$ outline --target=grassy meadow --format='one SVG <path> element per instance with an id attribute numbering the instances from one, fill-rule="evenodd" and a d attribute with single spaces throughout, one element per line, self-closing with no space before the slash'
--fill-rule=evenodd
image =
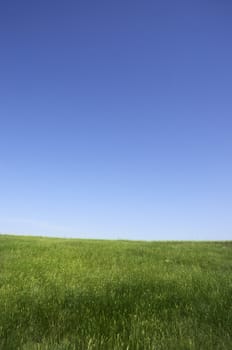
<path id="1" fill-rule="evenodd" d="M 53 349 L 62 350 L 84 349 L 159 350 L 169 350 L 232 349 L 232 242 L 141 242 L 62 239 L 0 235 L 0 349 L 45 350 Z"/>

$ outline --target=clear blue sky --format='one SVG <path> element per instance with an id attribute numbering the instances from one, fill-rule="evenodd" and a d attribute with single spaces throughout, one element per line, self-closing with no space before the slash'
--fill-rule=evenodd
<path id="1" fill-rule="evenodd" d="M 232 2 L 228 0 L 213 0 L 105 1 L 13 0 L 0 3 L 0 232 L 82 237 L 140 239 L 232 239 Z"/>

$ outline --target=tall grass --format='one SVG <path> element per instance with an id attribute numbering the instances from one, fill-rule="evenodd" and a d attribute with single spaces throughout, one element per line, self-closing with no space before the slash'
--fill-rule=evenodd
<path id="1" fill-rule="evenodd" d="M 64 350 L 82 349 L 169 350 L 232 349 L 232 242 L 196 242 L 140 242 L 81 240 L 7 236 L 1 235 L 0 240 L 0 349 L 45 350 L 51 349 Z"/>

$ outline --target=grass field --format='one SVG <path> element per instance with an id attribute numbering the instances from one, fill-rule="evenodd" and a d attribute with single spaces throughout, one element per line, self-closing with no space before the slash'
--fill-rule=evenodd
<path id="1" fill-rule="evenodd" d="M 0 235 L 0 349 L 6 350 L 11 349 L 36 350 L 55 349 L 110 349 L 180 350 L 197 349 L 232 349 L 232 242 L 226 242 L 137 242 L 63 239 L 23 237 Z"/>

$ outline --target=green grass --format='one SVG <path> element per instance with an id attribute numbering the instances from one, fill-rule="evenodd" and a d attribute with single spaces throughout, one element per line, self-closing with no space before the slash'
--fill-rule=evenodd
<path id="1" fill-rule="evenodd" d="M 0 349 L 46 350 L 51 349 L 64 350 L 83 349 L 158 350 L 219 349 L 232 349 L 232 242 L 140 242 L 60 239 L 10 236 L 0 235 Z"/>

